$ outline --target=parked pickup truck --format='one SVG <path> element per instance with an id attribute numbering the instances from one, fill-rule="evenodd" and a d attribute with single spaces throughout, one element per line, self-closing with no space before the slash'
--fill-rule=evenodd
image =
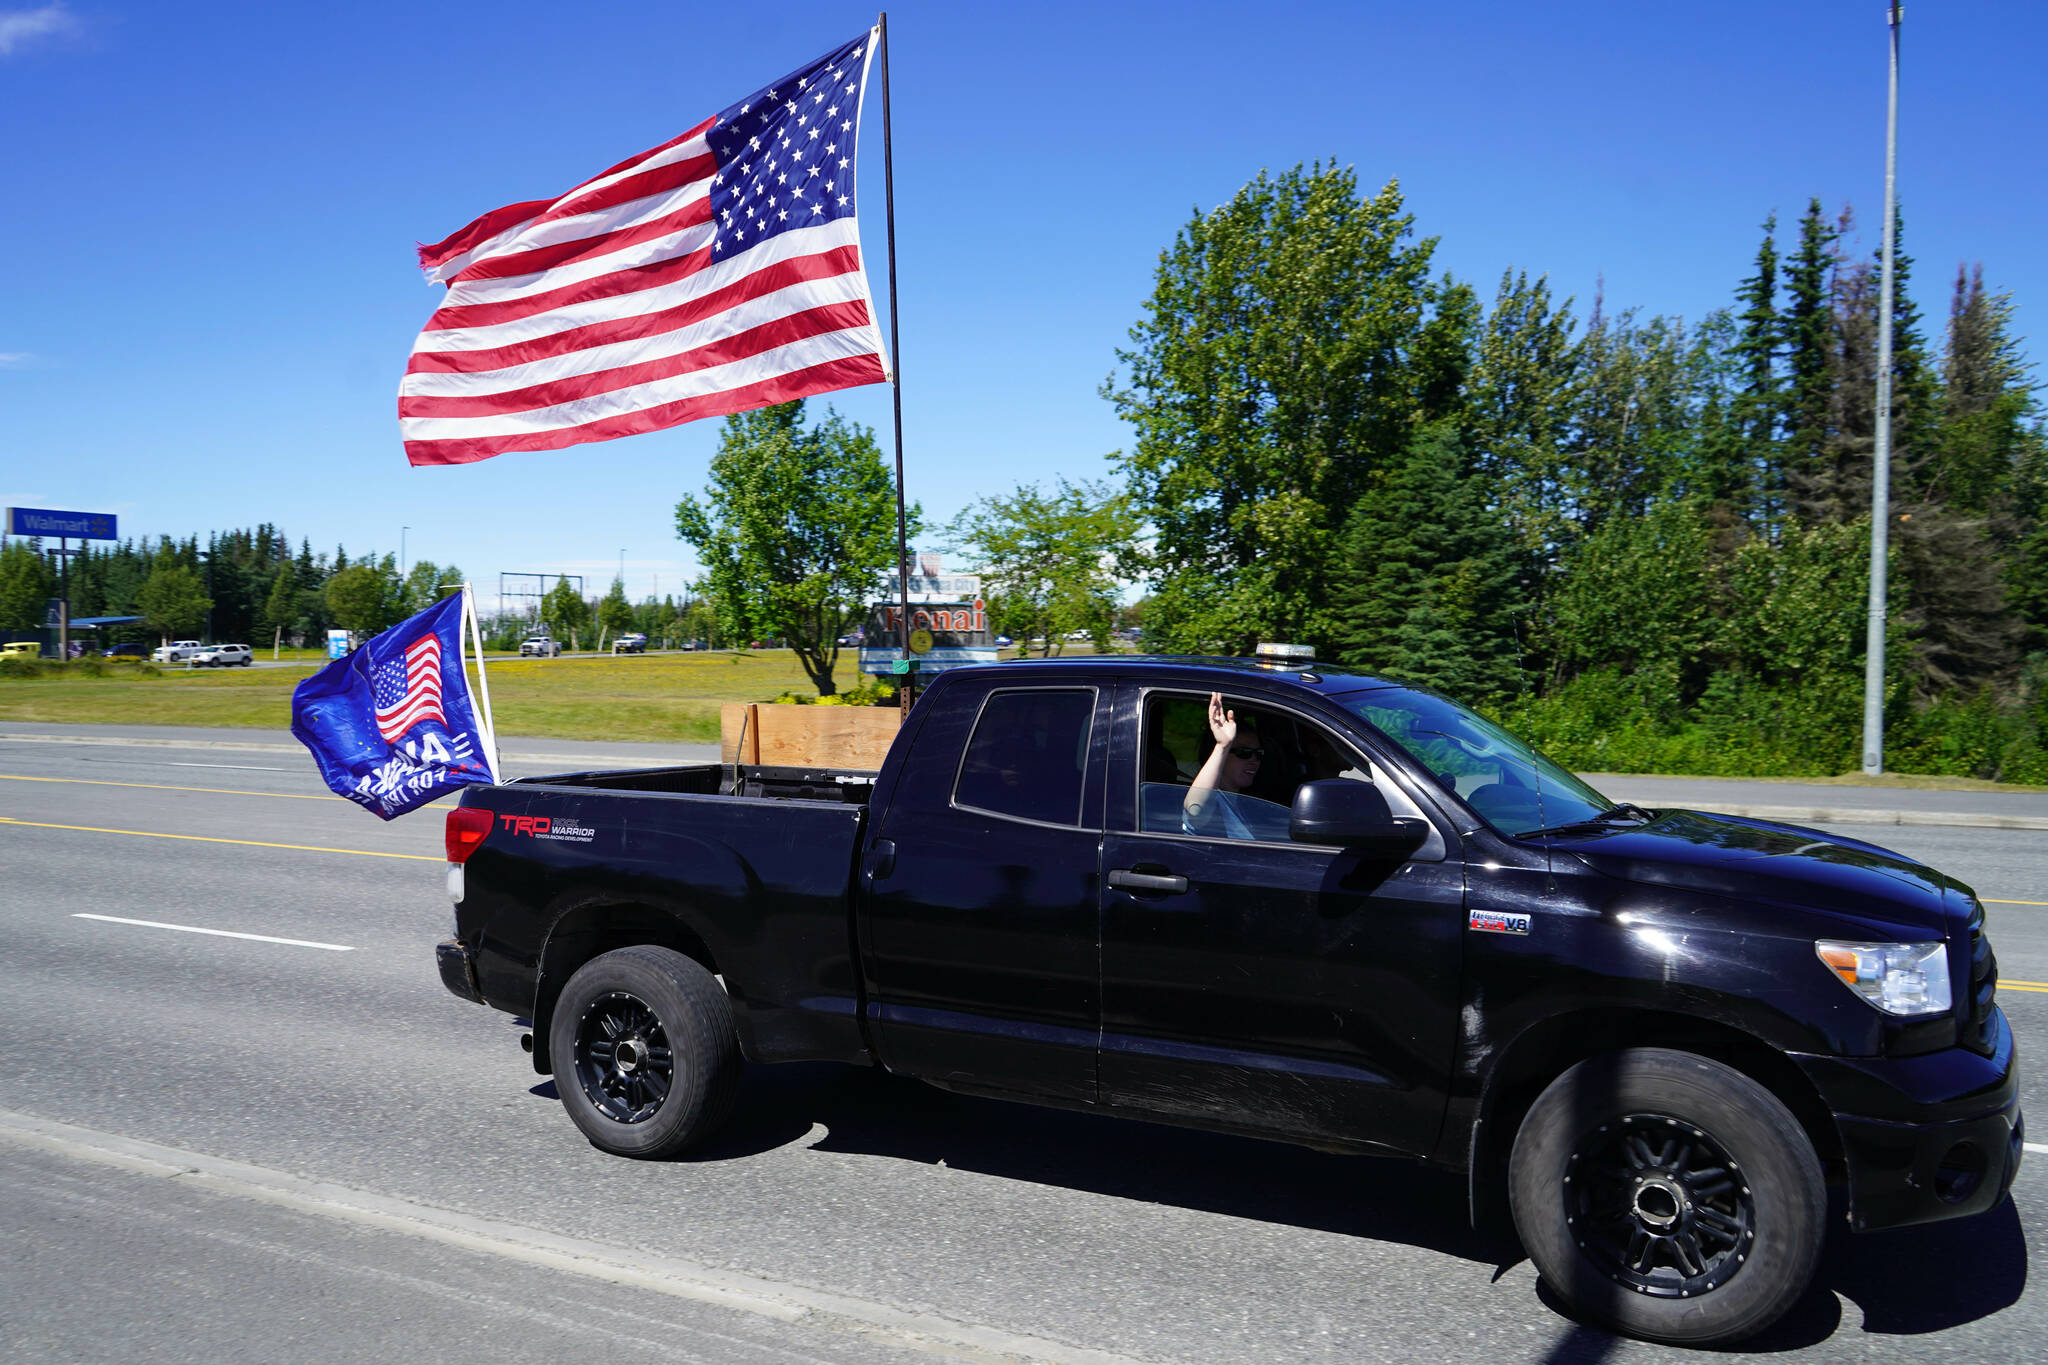
<path id="1" fill-rule="evenodd" d="M 446 821 L 456 936 L 438 946 L 441 977 L 455 994 L 530 1019 L 533 1059 L 594 1145 L 625 1156 L 664 1157 L 704 1140 L 732 1105 L 740 1062 L 824 1059 L 883 1067 L 959 1091 L 1430 1162 L 1467 1173 L 1475 1219 L 1505 1210 L 1543 1278 L 1577 1310 L 1657 1341 L 1716 1344 L 1762 1330 L 1801 1296 L 1819 1257 L 1832 1196 L 1857 1231 L 1973 1215 L 2003 1200 L 2023 1154 L 2013 1048 L 1980 902 L 1961 881 L 1872 844 L 1759 820 L 1614 803 L 1477 714 L 1428 691 L 1321 665 L 1106 657 L 1006 663 L 939 674 L 909 715 L 878 773 L 706 765 L 561 775 L 468 789 Z"/>

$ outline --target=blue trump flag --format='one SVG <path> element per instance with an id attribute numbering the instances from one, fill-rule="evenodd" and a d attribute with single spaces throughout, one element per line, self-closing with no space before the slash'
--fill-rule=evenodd
<path id="1" fill-rule="evenodd" d="M 495 743 L 486 707 L 481 717 L 472 703 L 464 665 L 464 625 L 471 619 L 469 589 L 465 589 L 380 634 L 299 684 L 293 695 L 291 732 L 311 751 L 329 788 L 389 820 L 462 786 L 497 782 Z"/>

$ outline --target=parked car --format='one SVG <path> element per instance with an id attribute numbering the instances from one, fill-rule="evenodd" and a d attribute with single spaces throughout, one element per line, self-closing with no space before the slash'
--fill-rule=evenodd
<path id="1" fill-rule="evenodd" d="M 1474 1218 L 1506 1210 L 1546 1286 L 1574 1311 L 1650 1339 L 1706 1347 L 1763 1331 L 1805 1293 L 1830 1228 L 1858 1233 L 1980 1215 L 2004 1201 L 2024 1152 L 2018 1073 L 1982 903 L 1962 880 L 1860 839 L 1760 819 L 1614 802 L 1485 718 L 1434 693 L 1339 667 L 1107 655 L 965 668 L 936 675 L 876 771 L 726 764 L 561 775 L 465 789 L 445 825 L 456 934 L 436 951 L 449 990 L 531 1022 L 523 1041 L 589 1142 L 618 1155 L 660 1159 L 706 1141 L 739 1097 L 741 1062 L 834 1060 L 926 1079 L 946 1089 L 1432 1163 L 1464 1176 Z M 1190 787 L 1210 715 L 1233 717 L 1232 789 Z M 1924 1242 L 1896 1234 L 1874 1257 L 1967 1244 L 1966 1230 Z"/>
<path id="2" fill-rule="evenodd" d="M 613 642 L 612 649 L 613 654 L 630 653 L 644 653 L 647 643 L 647 635 L 635 632 L 621 635 Z"/>
<path id="3" fill-rule="evenodd" d="M 225 643 L 205 648 L 190 656 L 190 662 L 197 667 L 251 666 L 253 659 L 253 651 L 249 645 L 237 643 Z"/>
<path id="4" fill-rule="evenodd" d="M 16 641 L 0 645 L 0 656 L 36 659 L 40 657 L 40 643 L 35 641 Z"/>
<path id="5" fill-rule="evenodd" d="M 561 652 L 560 644 L 547 635 L 535 635 L 527 638 L 520 644 L 519 653 L 522 657 L 558 657 Z"/>
<path id="6" fill-rule="evenodd" d="M 113 645 L 101 651 L 101 658 L 120 660 L 124 659 L 140 661 L 147 657 L 149 651 L 147 645 L 141 642 L 126 642 Z"/>
<path id="7" fill-rule="evenodd" d="M 180 640 L 170 642 L 154 651 L 150 656 L 153 661 L 163 663 L 173 663 L 186 662 L 206 647 L 198 640 Z"/>

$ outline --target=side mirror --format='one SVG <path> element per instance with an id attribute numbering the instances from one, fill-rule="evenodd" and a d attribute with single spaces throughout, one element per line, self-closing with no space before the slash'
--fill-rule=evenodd
<path id="1" fill-rule="evenodd" d="M 1289 831 L 1292 841 L 1341 846 L 1352 850 L 1402 858 L 1420 848 L 1428 836 L 1428 826 L 1422 819 L 1393 817 L 1383 794 L 1371 783 L 1345 779 L 1329 779 L 1305 783 L 1297 790 L 1291 809 Z"/>

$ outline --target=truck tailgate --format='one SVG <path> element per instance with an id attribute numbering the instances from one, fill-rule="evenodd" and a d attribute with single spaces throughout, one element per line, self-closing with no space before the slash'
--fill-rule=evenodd
<path id="1" fill-rule="evenodd" d="M 492 831 L 466 863 L 466 892 L 458 920 L 473 933 L 479 985 L 490 1004 L 523 1012 L 532 1005 L 535 979 L 542 994 L 561 989 L 546 969 L 563 945 L 602 906 L 638 905 L 686 927 L 703 945 L 734 997 L 748 1054 L 761 1059 L 840 1055 L 859 1044 L 858 983 L 850 951 L 850 889 L 866 808 L 831 802 L 635 792 L 522 784 L 469 790 L 462 805 L 493 812 Z"/>

